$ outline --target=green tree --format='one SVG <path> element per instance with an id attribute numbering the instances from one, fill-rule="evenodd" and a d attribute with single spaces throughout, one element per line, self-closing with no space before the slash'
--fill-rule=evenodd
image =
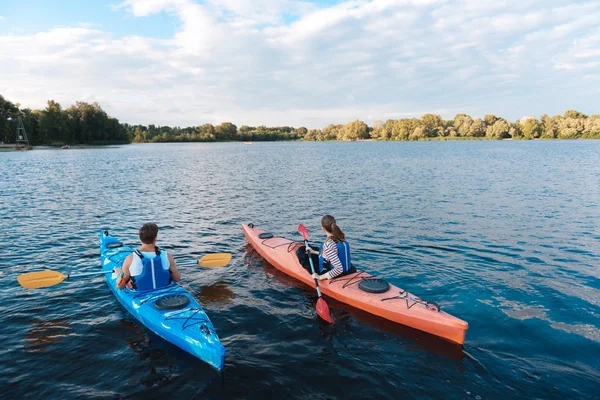
<path id="1" fill-rule="evenodd" d="M 343 132 L 343 125 L 330 124 L 320 132 L 320 135 L 318 136 L 318 140 L 323 141 L 337 140 L 341 140 Z"/>
<path id="2" fill-rule="evenodd" d="M 583 119 L 587 118 L 587 115 L 575 110 L 567 110 L 564 114 L 564 118 Z"/>
<path id="3" fill-rule="evenodd" d="M 389 134 L 391 140 L 408 140 L 415 130 L 421 123 L 419 119 L 413 118 L 409 119 L 391 120 L 386 121 L 384 128 Z"/>
<path id="4" fill-rule="evenodd" d="M 509 124 L 506 120 L 500 118 L 495 121 L 493 125 L 486 127 L 486 136 L 490 138 L 499 139 L 511 137 L 509 133 L 511 128 Z"/>
<path id="5" fill-rule="evenodd" d="M 16 137 L 16 131 L 15 122 L 17 117 L 19 113 L 19 110 L 17 106 L 0 95 L 0 141 L 3 141 L 5 143 L 15 143 Z"/>
<path id="6" fill-rule="evenodd" d="M 470 130 L 473 123 L 473 119 L 469 116 L 465 114 L 457 114 L 454 119 L 453 126 L 457 133 L 457 136 L 466 137 L 471 136 L 471 132 Z"/>
<path id="7" fill-rule="evenodd" d="M 422 135 L 425 137 L 433 137 L 444 136 L 445 129 L 445 125 L 443 121 L 439 115 L 431 114 L 424 114 L 421 120 Z"/>
<path id="8" fill-rule="evenodd" d="M 200 140 L 205 142 L 214 141 L 216 140 L 216 131 L 215 127 L 211 124 L 207 124 L 202 125 L 198 128 Z"/>
<path id="9" fill-rule="evenodd" d="M 539 138 L 542 132 L 542 127 L 539 123 L 534 117 L 530 117 L 525 119 L 522 123 L 521 132 L 522 130 L 522 135 L 524 139 L 528 139 Z"/>
<path id="10" fill-rule="evenodd" d="M 237 126 L 232 123 L 228 122 L 223 122 L 215 128 L 215 134 L 216 140 L 222 141 L 235 140 L 237 133 Z"/>
<path id="11" fill-rule="evenodd" d="M 427 137 L 426 134 L 425 129 L 423 125 L 420 125 L 416 127 L 415 128 L 408 138 L 411 140 L 420 140 L 426 137 Z"/>
<path id="12" fill-rule="evenodd" d="M 303 140 L 308 141 L 317 141 L 320 136 L 322 136 L 322 132 L 320 130 L 314 129 L 310 129 L 312 130 L 308 130 L 307 134 L 304 136 Z"/>
<path id="13" fill-rule="evenodd" d="M 338 138 L 342 140 L 351 140 L 364 139 L 368 138 L 368 126 L 364 122 L 357 120 L 349 123 L 344 126 L 338 134 Z"/>
<path id="14" fill-rule="evenodd" d="M 573 139 L 581 137 L 582 134 L 585 128 L 585 119 L 581 118 L 575 118 L 567 117 L 558 119 L 558 127 L 559 137 L 563 139 Z"/>
<path id="15" fill-rule="evenodd" d="M 600 114 L 596 115 L 592 115 L 586 119 L 585 124 L 584 136 L 588 138 L 600 138 Z"/>
<path id="16" fill-rule="evenodd" d="M 305 127 L 301 127 L 297 129 L 297 137 L 301 139 L 303 139 L 308 132 L 308 129 Z"/>
<path id="17" fill-rule="evenodd" d="M 91 104 L 77 101 L 74 105 L 66 109 L 64 113 L 66 117 L 68 127 L 67 131 L 63 136 L 63 141 L 68 143 L 119 142 L 128 142 L 127 128 L 121 125 L 117 119 L 111 117 L 103 110 L 99 104 L 95 102 Z"/>
<path id="18" fill-rule="evenodd" d="M 142 130 L 139 126 L 135 128 L 135 131 L 133 141 L 135 143 L 147 143 L 148 141 L 148 132 L 144 130 Z"/>
<path id="19" fill-rule="evenodd" d="M 541 118 L 541 137 L 546 138 L 555 139 L 558 135 L 558 128 L 553 118 L 549 117 L 546 113 Z"/>
<path id="20" fill-rule="evenodd" d="M 486 126 L 484 122 L 479 118 L 476 119 L 472 121 L 474 122 L 470 125 L 469 130 L 469 136 L 474 137 L 484 137 L 486 134 Z"/>
<path id="21" fill-rule="evenodd" d="M 262 141 L 268 140 L 269 133 L 270 133 L 266 126 L 262 125 L 257 127 L 256 126 L 255 137 L 258 139 Z"/>
<path id="22" fill-rule="evenodd" d="M 484 122 L 486 126 L 492 126 L 498 119 L 499 118 L 494 115 L 490 114 L 486 114 L 484 117 Z"/>
<path id="23" fill-rule="evenodd" d="M 68 129 L 67 121 L 67 117 L 60 104 L 52 100 L 49 100 L 46 108 L 42 111 L 39 125 L 43 135 L 49 143 L 63 143 Z"/>
<path id="24" fill-rule="evenodd" d="M 371 138 L 375 140 L 390 140 L 391 135 L 389 131 L 384 127 L 386 126 L 383 126 L 379 128 L 374 128 L 370 133 Z"/>

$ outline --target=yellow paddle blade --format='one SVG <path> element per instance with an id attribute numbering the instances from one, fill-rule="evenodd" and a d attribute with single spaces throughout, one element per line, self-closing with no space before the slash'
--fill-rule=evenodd
<path id="1" fill-rule="evenodd" d="M 56 285 L 62 282 L 67 276 L 57 271 L 45 270 L 46 271 L 33 272 L 19 275 L 17 279 L 19 283 L 23 288 L 30 289 L 34 289 L 52 286 Z"/>
<path id="2" fill-rule="evenodd" d="M 227 265 L 231 261 L 232 255 L 228 253 L 216 253 L 214 254 L 209 254 L 202 257 L 198 262 L 198 264 L 204 267 L 219 267 Z"/>

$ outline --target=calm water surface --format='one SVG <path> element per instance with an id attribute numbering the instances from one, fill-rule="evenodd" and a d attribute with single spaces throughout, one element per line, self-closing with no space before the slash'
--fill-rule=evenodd
<path id="1" fill-rule="evenodd" d="M 3 398 L 138 398 L 399 398 L 598 398 L 600 391 L 600 272 L 598 266 L 600 235 L 600 141 L 540 141 L 532 142 L 328 143 L 297 143 L 130 145 L 118 148 L 0 153 L 0 384 Z M 159 242 L 180 260 L 189 261 L 209 252 L 231 252 L 234 258 L 228 267 L 209 270 L 191 266 L 181 267 L 185 287 L 203 304 L 227 350 L 225 374 L 221 377 L 203 363 L 148 331 L 122 308 L 101 278 L 71 280 L 49 289 L 26 291 L 17 284 L 16 275 L 38 269 L 99 271 L 98 233 L 105 228 L 129 244 L 136 244 L 138 227 L 151 220 L 161 227 Z M 239 224 L 252 222 L 266 231 L 300 239 L 294 228 L 302 221 L 319 240 L 319 218 L 326 213 L 334 214 L 352 242 L 355 264 L 437 304 L 470 324 L 464 349 L 330 301 L 337 322 L 329 327 L 316 318 L 314 292 L 293 282 L 265 262 L 247 246 Z"/>

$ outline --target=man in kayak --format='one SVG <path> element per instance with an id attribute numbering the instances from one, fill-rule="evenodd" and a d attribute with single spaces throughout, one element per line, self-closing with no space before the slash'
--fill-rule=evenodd
<path id="1" fill-rule="evenodd" d="M 307 246 L 306 251 L 308 253 L 318 255 L 318 272 L 313 274 L 313 278 L 319 280 L 332 279 L 342 275 L 354 272 L 355 268 L 351 265 L 350 247 L 345 238 L 345 234 L 338 226 L 334 217 L 330 215 L 325 215 L 321 221 L 322 230 L 328 236 L 318 252 Z"/>
<path id="2" fill-rule="evenodd" d="M 180 282 L 180 275 L 173 257 L 166 251 L 159 249 L 156 245 L 158 230 L 158 226 L 153 223 L 146 223 L 139 229 L 139 238 L 142 244 L 140 250 L 136 250 L 124 260 L 117 286 L 121 291 L 126 286 L 133 290 L 146 291 L 158 289 L 169 285 L 171 281 Z"/>

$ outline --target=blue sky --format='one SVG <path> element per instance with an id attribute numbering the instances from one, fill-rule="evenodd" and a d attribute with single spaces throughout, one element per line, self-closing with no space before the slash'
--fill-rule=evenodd
<path id="1" fill-rule="evenodd" d="M 0 35 L 23 35 L 32 34 L 58 27 L 78 26 L 82 25 L 100 28 L 112 33 L 116 36 L 139 35 L 161 38 L 171 37 L 176 31 L 178 19 L 166 13 L 159 13 L 143 18 L 137 18 L 124 10 L 112 8 L 119 5 L 119 1 L 93 0 L 37 0 L 33 1 L 25 0 L 14 1 L 0 0 L 0 13 L 4 18 L 0 23 Z"/>
<path id="2" fill-rule="evenodd" d="M 513 120 L 528 116 L 561 114 L 567 109 L 576 109 L 589 114 L 600 113 L 600 5 L 599 1 L 528 0 L 512 1 L 470 0 L 393 0 L 312 2 L 291 0 L 112 0 L 0 1 L 0 95 L 30 108 L 41 108 L 52 98 L 66 107 L 78 100 L 99 102 L 107 112 L 124 122 L 149 124 L 192 125 L 230 121 L 240 125 L 287 125 L 317 127 L 359 119 L 371 123 L 375 120 L 419 116 L 430 111 L 451 119 L 459 111 L 476 116 L 492 113 Z"/>

